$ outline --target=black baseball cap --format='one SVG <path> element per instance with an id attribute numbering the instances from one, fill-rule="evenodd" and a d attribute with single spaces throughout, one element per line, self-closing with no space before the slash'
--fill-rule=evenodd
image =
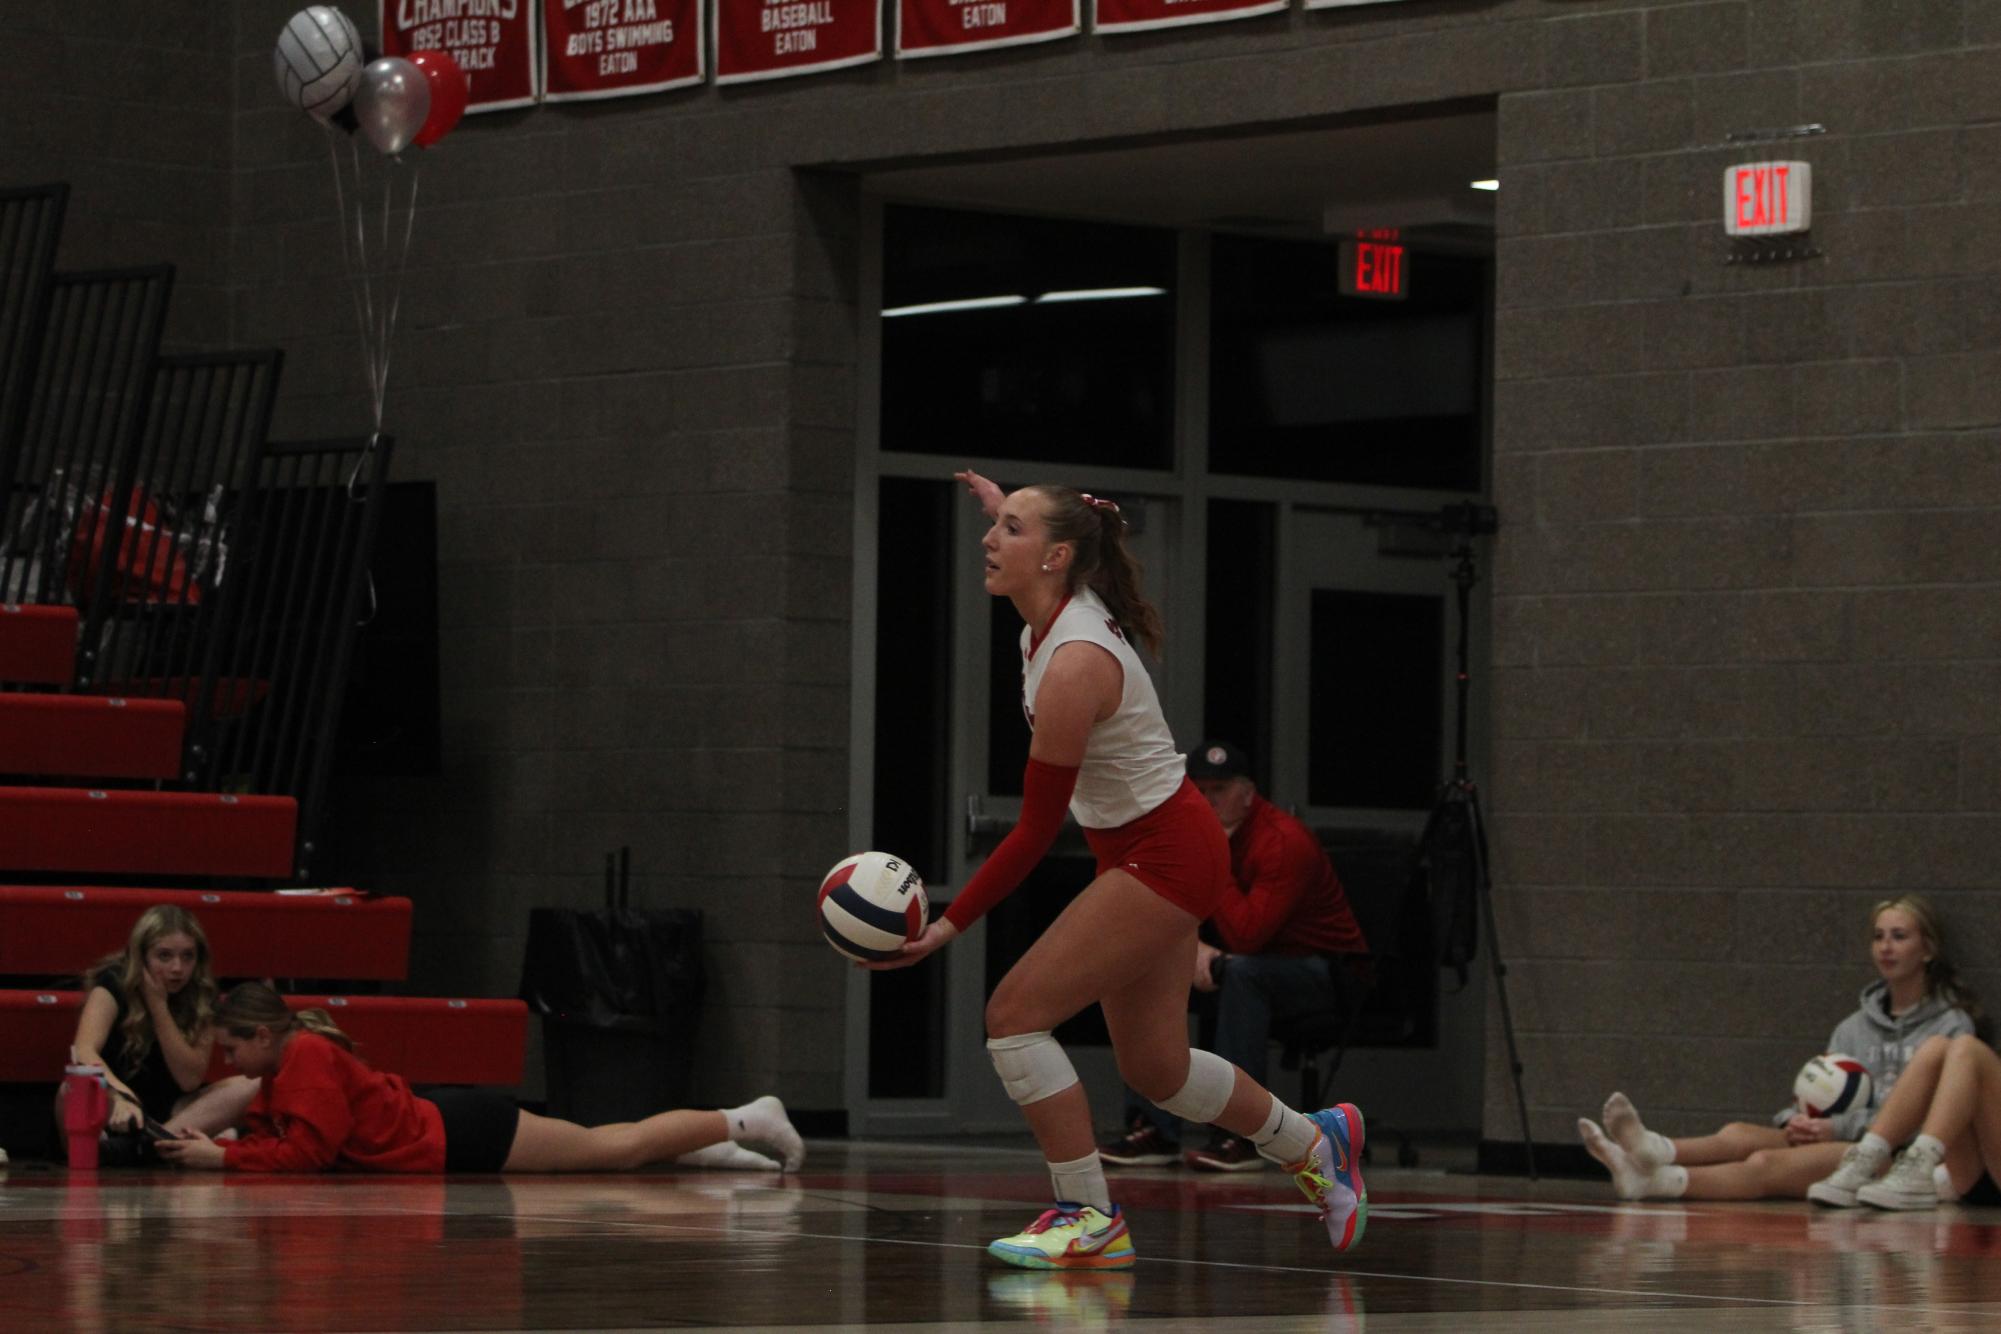
<path id="1" fill-rule="evenodd" d="M 1210 739 L 1188 756 L 1187 769 L 1190 778 L 1197 780 L 1225 779 L 1249 776 L 1251 770 L 1250 761 L 1242 749 L 1224 739 Z"/>

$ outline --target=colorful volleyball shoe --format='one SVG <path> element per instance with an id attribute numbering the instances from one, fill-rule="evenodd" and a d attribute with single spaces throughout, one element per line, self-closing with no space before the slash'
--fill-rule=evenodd
<path id="1" fill-rule="evenodd" d="M 987 1251 L 1003 1261 L 1023 1268 L 1104 1270 L 1129 1268 L 1136 1258 L 1122 1211 L 1116 1205 L 1109 1216 L 1088 1205 L 1058 1202 L 1021 1233 L 993 1241 Z"/>
<path id="2" fill-rule="evenodd" d="M 1365 1143 L 1363 1116 L 1355 1105 L 1346 1103 L 1309 1115 L 1317 1130 L 1316 1140 L 1303 1161 L 1288 1168 L 1305 1197 L 1317 1207 L 1336 1251 L 1345 1251 L 1359 1242 L 1365 1232 L 1367 1216 L 1367 1194 L 1360 1167 L 1360 1157 Z"/>

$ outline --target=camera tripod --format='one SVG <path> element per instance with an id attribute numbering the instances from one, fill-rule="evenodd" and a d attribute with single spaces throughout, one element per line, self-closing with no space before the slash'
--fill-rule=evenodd
<path id="1" fill-rule="evenodd" d="M 1469 521 L 1451 554 L 1458 615 L 1455 749 L 1452 776 L 1441 788 L 1420 840 L 1420 865 L 1428 877 L 1435 912 L 1444 912 L 1452 926 L 1446 946 L 1450 962 L 1459 970 L 1461 984 L 1466 980 L 1466 965 L 1478 948 L 1473 922 L 1458 918 L 1477 904 L 1488 942 L 1487 952 L 1497 992 L 1529 1178 L 1538 1179 L 1523 1086 L 1523 1071 L 1516 1040 L 1506 984 L 1507 967 L 1501 956 L 1495 924 L 1487 842 L 1477 788 L 1468 773 L 1469 627 L 1470 591 L 1476 581 L 1472 537 L 1483 528 Z"/>

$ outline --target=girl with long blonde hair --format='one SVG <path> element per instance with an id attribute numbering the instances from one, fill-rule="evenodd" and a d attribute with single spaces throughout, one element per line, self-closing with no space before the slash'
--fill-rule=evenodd
<path id="1" fill-rule="evenodd" d="M 85 975 L 86 996 L 72 1047 L 73 1062 L 103 1065 L 113 1104 L 107 1128 L 114 1133 L 135 1132 L 148 1117 L 174 1131 L 193 1129 L 215 1134 L 233 1123 L 256 1090 L 250 1081 L 231 1077 L 204 1088 L 212 1050 L 217 986 L 207 939 L 195 915 L 175 905 L 156 905 L 141 913 L 123 950 L 100 959 Z M 64 1094 L 59 1090 L 55 1110 L 60 1121 Z"/>

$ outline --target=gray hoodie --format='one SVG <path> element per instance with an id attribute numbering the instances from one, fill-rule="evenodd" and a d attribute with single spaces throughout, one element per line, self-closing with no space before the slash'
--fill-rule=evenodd
<path id="1" fill-rule="evenodd" d="M 1951 1037 L 1975 1031 L 1972 1019 L 1963 1011 L 1929 995 L 1904 1016 L 1890 1017 L 1887 983 L 1879 979 L 1862 988 L 1859 1009 L 1835 1026 L 1825 1052 L 1850 1056 L 1861 1062 L 1871 1074 L 1871 1096 L 1867 1106 L 1856 1105 L 1832 1119 L 1835 1140 L 1852 1141 L 1860 1138 L 1920 1045 L 1931 1036 Z M 1774 1116 L 1773 1123 L 1783 1126 L 1799 1109 L 1791 1104 Z"/>

